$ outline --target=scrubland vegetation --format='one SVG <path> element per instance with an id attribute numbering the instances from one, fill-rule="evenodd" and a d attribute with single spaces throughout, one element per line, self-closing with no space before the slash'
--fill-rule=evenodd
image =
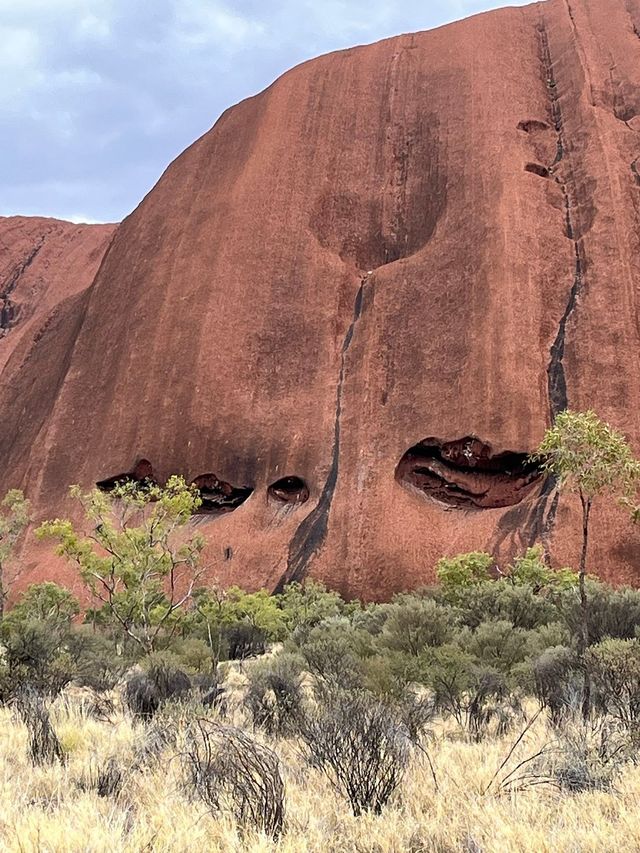
<path id="1" fill-rule="evenodd" d="M 345 601 L 316 585 L 289 588 L 281 598 L 233 593 L 226 600 L 221 644 L 223 659 L 238 633 L 244 636 L 243 650 L 260 651 L 263 643 L 278 641 L 268 654 L 212 665 L 206 633 L 196 627 L 148 656 L 106 629 L 74 624 L 68 617 L 77 607 L 52 586 L 32 588 L 3 621 L 5 656 L 0 734 L 2 816 L 0 820 L 0 848 L 15 851 L 269 850 L 298 851 L 617 850 L 637 847 L 640 783 L 637 750 L 640 715 L 640 593 L 588 582 L 594 601 L 590 654 L 593 708 L 586 722 L 581 713 L 582 674 L 571 638 L 579 617 L 579 599 L 567 576 L 532 583 L 515 575 L 508 579 L 474 581 L 400 596 L 388 605 L 367 606 Z M 543 572 L 535 552 L 521 562 Z"/>
<path id="2" fill-rule="evenodd" d="M 180 851 L 184 850 L 381 851 L 611 851 L 640 849 L 637 805 L 640 794 L 640 590 L 613 589 L 587 573 L 585 547 L 576 570 L 550 567 L 541 547 L 534 547 L 504 566 L 482 551 L 439 560 L 436 585 L 399 595 L 386 605 L 347 601 L 316 583 L 292 584 L 279 595 L 200 585 L 202 541 L 188 524 L 200 497 L 177 476 L 163 487 L 150 483 L 122 483 L 110 493 L 72 491 L 84 509 L 85 526 L 57 519 L 39 528 L 76 567 L 95 605 L 86 611 L 69 591 L 49 582 L 29 587 L 0 621 L 0 849 L 11 851 Z M 635 462 L 605 429 L 588 414 L 582 424 L 560 418 L 545 440 L 544 463 L 561 487 L 576 490 L 584 510 L 586 542 L 591 501 L 619 491 L 635 517 L 630 487 L 636 479 Z M 29 517 L 28 503 L 15 491 L 6 498 L 0 522 L 0 560 L 5 564 Z"/>

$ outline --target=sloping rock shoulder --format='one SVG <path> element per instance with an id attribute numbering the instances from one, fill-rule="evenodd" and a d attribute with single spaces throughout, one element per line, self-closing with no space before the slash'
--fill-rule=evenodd
<path id="1" fill-rule="evenodd" d="M 214 128 L 174 162 L 135 212 L 120 226 L 93 285 L 57 315 L 0 399 L 8 422 L 0 446 L 4 485 L 26 487 L 41 517 L 63 512 L 67 483 L 106 483 L 124 472 L 151 471 L 160 481 L 173 471 L 199 482 L 208 500 L 199 528 L 206 534 L 211 578 L 271 587 L 312 574 L 349 593 L 379 598 L 432 579 L 435 560 L 442 554 L 489 548 L 505 557 L 543 540 L 557 561 L 570 561 L 577 552 L 575 508 L 541 481 L 525 460 L 560 409 L 592 407 L 640 444 L 638 287 L 640 278 L 640 0 L 550 0 L 524 8 L 500 10 L 446 27 L 325 56 L 291 70 L 264 92 L 225 112 Z M 612 581 L 638 581 L 639 538 L 616 510 L 607 507 L 597 516 L 591 564 Z M 25 550 L 23 582 L 64 570 Z M 53 370 L 56 394 L 37 393 L 39 371 Z M 30 446 L 15 449 L 7 435 L 26 429 Z"/>

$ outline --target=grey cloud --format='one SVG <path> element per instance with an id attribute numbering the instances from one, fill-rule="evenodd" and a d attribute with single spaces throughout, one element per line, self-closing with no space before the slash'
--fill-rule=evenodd
<path id="1" fill-rule="evenodd" d="M 393 4 L 385 0 L 293 0 L 223 2 L 217 0 L 45 0 L 0 0 L 0 214 L 24 213 L 106 221 L 121 219 L 135 206 L 174 157 L 209 127 L 226 107 L 266 87 L 287 68 L 321 53 L 405 32 L 424 29 L 502 4 L 488 0 L 439 0 Z"/>

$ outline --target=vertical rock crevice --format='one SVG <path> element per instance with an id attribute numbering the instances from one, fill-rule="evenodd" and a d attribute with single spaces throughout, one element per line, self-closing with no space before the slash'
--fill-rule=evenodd
<path id="1" fill-rule="evenodd" d="M 326 536 L 331 505 L 338 478 L 341 441 L 341 422 L 343 407 L 343 393 L 346 370 L 347 355 L 351 345 L 356 327 L 362 315 L 366 288 L 372 289 L 371 277 L 373 273 L 369 272 L 362 278 L 354 301 L 353 316 L 343 340 L 340 352 L 340 364 L 336 394 L 333 445 L 329 470 L 316 507 L 306 516 L 297 529 L 293 537 L 289 548 L 287 568 L 276 588 L 276 592 L 282 590 L 286 584 L 303 579 L 309 562 L 321 547 Z"/>
<path id="2" fill-rule="evenodd" d="M 577 192 L 571 167 L 568 161 L 570 146 L 567 138 L 558 81 L 553 60 L 546 21 L 541 14 L 537 29 L 543 82 L 547 91 L 551 125 L 556 135 L 556 151 L 554 160 L 546 168 L 548 176 L 554 180 L 561 193 L 564 209 L 564 235 L 572 242 L 574 259 L 570 288 L 564 310 L 558 324 L 557 331 L 550 348 L 547 370 L 547 391 L 550 422 L 554 421 L 558 414 L 569 407 L 569 396 L 564 362 L 566 346 L 567 329 L 573 317 L 583 287 L 586 268 L 586 259 L 577 214 L 578 209 Z M 541 540 L 546 549 L 553 533 L 558 507 L 558 496 L 555 479 L 549 476 L 526 518 L 518 518 L 522 529 L 523 544 L 530 546 Z M 499 529 L 494 545 L 499 547 L 507 536 L 512 519 L 507 513 Z M 575 35 L 576 27 L 571 4 L 566 2 L 571 26 Z"/>
<path id="3" fill-rule="evenodd" d="M 0 338 L 6 335 L 17 319 L 17 314 L 15 305 L 12 300 L 11 297 L 24 273 L 31 265 L 41 250 L 45 240 L 45 236 L 42 236 L 36 245 L 18 265 L 5 283 L 0 291 Z"/>
<path id="4" fill-rule="evenodd" d="M 551 421 L 562 411 L 568 408 L 569 402 L 564 362 L 567 327 L 575 310 L 584 281 L 586 265 L 581 236 L 574 220 L 574 212 L 577 208 L 576 193 L 572 185 L 571 170 L 564 176 L 561 168 L 567 157 L 568 145 L 558 87 L 546 24 L 542 18 L 538 26 L 541 59 L 545 84 L 548 92 L 552 121 L 557 141 L 555 158 L 548 168 L 562 194 L 565 213 L 565 235 L 573 244 L 575 261 L 572 282 L 564 312 L 560 319 L 556 335 L 550 349 L 550 357 L 547 370 L 548 384 L 548 396 Z"/>

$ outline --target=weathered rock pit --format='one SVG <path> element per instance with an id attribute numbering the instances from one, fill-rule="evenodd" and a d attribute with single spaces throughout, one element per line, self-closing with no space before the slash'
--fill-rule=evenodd
<path id="1" fill-rule="evenodd" d="M 219 478 L 213 473 L 207 473 L 196 477 L 191 484 L 198 489 L 202 503 L 198 509 L 197 514 L 215 514 L 232 512 L 248 499 L 253 492 L 253 488 L 248 486 L 235 486 Z M 141 458 L 130 471 L 106 479 L 96 483 L 97 488 L 103 491 L 109 492 L 119 485 L 129 482 L 141 485 L 158 483 L 150 461 Z"/>
<path id="2" fill-rule="evenodd" d="M 464 438 L 448 442 L 433 438 L 426 438 L 408 450 L 402 458 L 396 469 L 396 479 L 401 485 L 420 491 L 431 499 L 453 508 L 480 509 L 501 508 L 519 503 L 536 485 L 543 476 L 538 466 L 530 461 L 528 453 L 504 452 L 492 456 L 491 447 L 472 435 Z"/>
<path id="3" fill-rule="evenodd" d="M 309 499 L 309 489 L 304 480 L 296 476 L 288 476 L 278 480 L 269 486 L 268 491 L 268 497 L 280 503 L 289 504 L 303 504 Z"/>

